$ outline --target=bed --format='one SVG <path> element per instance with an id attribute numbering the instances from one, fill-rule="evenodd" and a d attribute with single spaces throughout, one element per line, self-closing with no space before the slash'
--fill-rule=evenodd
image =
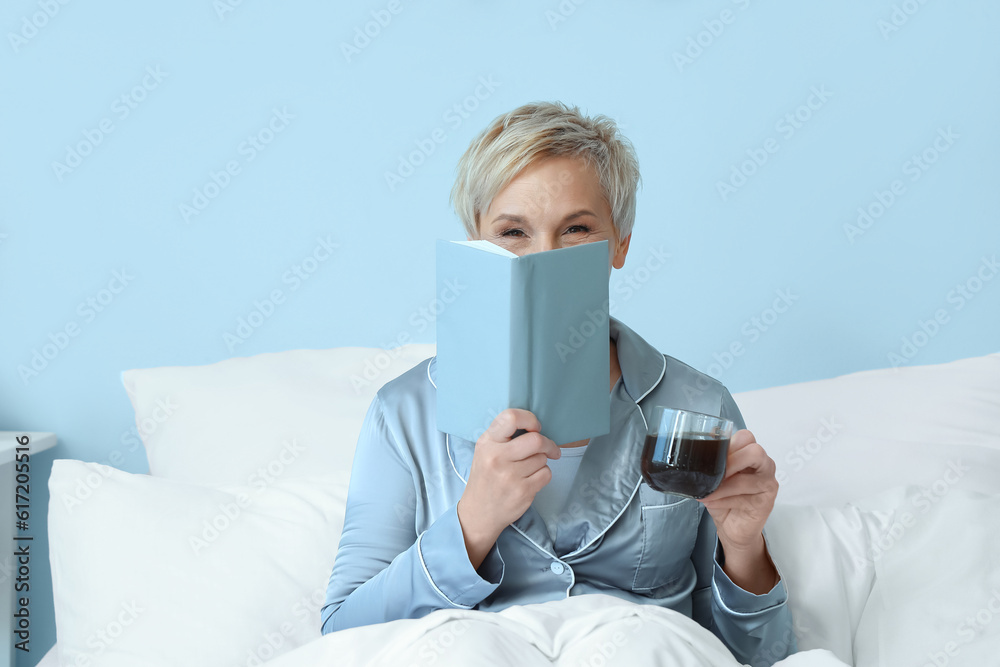
<path id="1" fill-rule="evenodd" d="M 40 665 L 297 667 L 329 664 L 444 665 L 490 664 L 549 665 L 737 665 L 714 635 L 677 612 L 594 594 L 490 613 L 458 609 L 320 636 L 319 615 L 339 539 L 353 450 L 368 405 L 379 386 L 434 354 L 434 345 L 413 344 L 390 350 L 356 347 L 269 353 L 202 366 L 137 369 L 121 373 L 149 459 L 150 475 L 131 474 L 95 463 L 57 459 L 50 475 L 49 535 L 57 640 Z M 735 395 L 747 424 L 776 462 L 781 489 L 766 530 L 770 550 L 788 589 L 798 653 L 778 663 L 784 666 L 994 665 L 1000 650 L 1000 353 L 945 364 L 883 369 Z"/>

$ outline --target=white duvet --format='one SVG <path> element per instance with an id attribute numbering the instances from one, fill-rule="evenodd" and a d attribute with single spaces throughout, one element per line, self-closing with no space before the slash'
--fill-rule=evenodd
<path id="1" fill-rule="evenodd" d="M 419 619 L 408 619 L 340 631 L 323 637 L 267 663 L 268 667 L 313 667 L 341 665 L 383 665 L 397 667 L 492 665 L 591 667 L 629 666 L 658 667 L 735 667 L 740 666 L 719 639 L 696 622 L 678 612 L 653 605 L 641 605 L 610 596 L 586 595 L 546 603 L 511 607 L 499 612 L 440 610 Z M 776 664 L 788 667 L 842 667 L 846 665 L 824 649 L 798 653 Z"/>

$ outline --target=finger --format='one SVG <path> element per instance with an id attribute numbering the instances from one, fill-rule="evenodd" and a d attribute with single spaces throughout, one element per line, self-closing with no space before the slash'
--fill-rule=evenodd
<path id="1" fill-rule="evenodd" d="M 746 429 L 741 429 L 733 434 L 730 440 L 729 449 L 730 452 L 738 451 L 756 441 L 756 440 L 752 432 Z"/>
<path id="2" fill-rule="evenodd" d="M 535 493 L 550 482 L 552 477 L 551 469 L 546 465 L 541 468 L 527 478 L 529 483 L 529 487 Z"/>
<path id="3" fill-rule="evenodd" d="M 752 442 L 737 451 L 730 451 L 727 457 L 725 479 L 742 472 L 760 472 L 773 475 L 775 468 L 774 462 L 766 453 L 759 443 Z"/>
<path id="4" fill-rule="evenodd" d="M 773 499 L 764 494 L 749 494 L 747 495 L 737 495 L 713 501 L 707 501 L 703 498 L 701 501 L 707 510 L 744 510 L 765 511 L 769 514 L 774 503 Z"/>
<path id="5" fill-rule="evenodd" d="M 767 476 L 762 473 L 757 474 L 751 473 L 744 473 L 735 475 L 724 480 L 714 492 L 706 496 L 702 500 L 711 502 L 738 495 L 777 494 L 778 483 L 773 476 Z"/>
<path id="6" fill-rule="evenodd" d="M 546 466 L 548 458 L 544 453 L 537 453 L 521 460 L 512 462 L 516 475 L 521 478 L 527 478 L 538 471 L 541 468 Z"/>
<path id="7" fill-rule="evenodd" d="M 490 433 L 494 440 L 502 442 L 512 439 L 517 430 L 522 429 L 526 431 L 540 431 L 541 426 L 536 416 L 526 409 L 507 408 L 499 413 L 487 429 Z"/>
<path id="8" fill-rule="evenodd" d="M 530 431 L 509 442 L 508 449 L 510 460 L 521 460 L 538 453 L 544 453 L 548 458 L 557 459 L 561 457 L 561 451 L 557 445 L 550 439 L 538 432 Z"/>

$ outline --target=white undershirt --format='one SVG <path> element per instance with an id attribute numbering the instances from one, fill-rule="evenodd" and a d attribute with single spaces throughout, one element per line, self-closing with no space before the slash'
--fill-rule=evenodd
<path id="1" fill-rule="evenodd" d="M 563 510 L 584 454 L 589 444 L 589 440 L 587 445 L 575 447 L 561 447 L 561 457 L 557 459 L 548 459 L 547 464 L 552 473 L 552 480 L 536 494 L 532 505 L 539 513 L 545 522 L 551 535 L 555 524 L 557 515 Z"/>

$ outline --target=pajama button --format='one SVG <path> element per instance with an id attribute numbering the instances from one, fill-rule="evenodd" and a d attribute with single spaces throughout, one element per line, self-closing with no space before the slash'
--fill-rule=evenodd
<path id="1" fill-rule="evenodd" d="M 550 565 L 550 569 L 553 573 L 557 575 L 561 575 L 564 571 L 564 565 L 557 561 L 553 561 Z"/>

